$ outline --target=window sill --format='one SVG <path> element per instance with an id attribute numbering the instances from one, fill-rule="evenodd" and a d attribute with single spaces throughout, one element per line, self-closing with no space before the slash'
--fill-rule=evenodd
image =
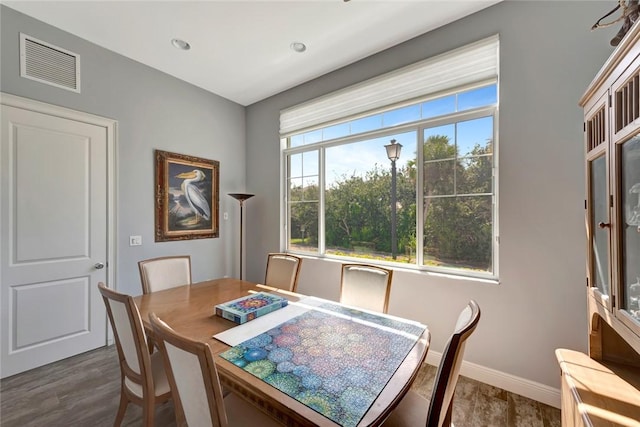
<path id="1" fill-rule="evenodd" d="M 332 256 L 322 256 L 290 251 L 292 254 L 306 258 L 325 262 L 340 263 L 356 263 L 369 264 L 391 269 L 395 272 L 400 272 L 409 274 L 413 274 L 444 278 L 452 280 L 466 281 L 470 281 L 482 284 L 495 285 L 501 284 L 499 278 L 488 275 L 483 276 L 467 274 L 459 274 L 449 271 L 442 271 L 423 268 L 416 266 L 405 264 L 386 262 L 361 258 L 356 258 Z"/>

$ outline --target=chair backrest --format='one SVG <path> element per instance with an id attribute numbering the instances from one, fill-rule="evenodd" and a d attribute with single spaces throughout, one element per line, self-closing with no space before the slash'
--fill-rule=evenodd
<path id="1" fill-rule="evenodd" d="M 151 391 L 153 397 L 154 390 L 150 356 L 146 336 L 139 311 L 132 297 L 128 295 L 119 293 L 108 288 L 103 283 L 99 283 L 98 287 L 103 299 L 114 334 L 122 372 L 126 379 L 142 386 L 143 393 Z"/>
<path id="2" fill-rule="evenodd" d="M 216 368 L 210 348 L 206 343 L 194 341 L 177 333 L 154 313 L 150 313 L 150 320 L 156 339 L 164 358 L 166 370 L 173 396 L 176 410 L 181 413 L 189 426 L 204 426 L 227 427 L 228 423 L 224 405 L 222 390 Z"/>
<path id="3" fill-rule="evenodd" d="M 142 285 L 142 289 L 145 294 L 187 284 L 191 284 L 191 263 L 190 256 L 185 255 L 183 256 L 171 256 L 149 259 L 138 262 Z"/>
<path id="4" fill-rule="evenodd" d="M 296 292 L 299 273 L 302 262 L 302 258 L 292 255 L 284 253 L 270 253 L 268 256 L 265 279 L 265 285 L 271 286 L 282 289 L 294 292 Z"/>
<path id="5" fill-rule="evenodd" d="M 343 264 L 341 276 L 341 289 L 340 302 L 347 305 L 351 305 L 366 309 L 385 313 L 387 312 L 393 272 L 392 270 L 376 266 L 364 264 Z"/>
<path id="6" fill-rule="evenodd" d="M 437 372 L 430 402 L 427 420 L 427 427 L 441 427 L 450 422 L 452 413 L 452 401 L 455 389 L 458 379 L 466 341 L 476 328 L 480 317 L 480 309 L 477 303 L 472 299 L 459 315 L 453 335 L 449 339 L 444 351 L 442 359 Z"/>

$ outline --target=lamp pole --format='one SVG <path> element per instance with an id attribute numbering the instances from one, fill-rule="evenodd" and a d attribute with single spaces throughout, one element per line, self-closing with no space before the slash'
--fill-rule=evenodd
<path id="1" fill-rule="evenodd" d="M 385 145 L 388 157 L 391 162 L 391 237 L 391 251 L 392 259 L 396 260 L 397 248 L 397 233 L 396 226 L 397 222 L 396 181 L 396 160 L 398 160 L 401 152 L 402 144 L 397 143 L 395 139 L 392 139 L 388 145 Z"/>
<path id="2" fill-rule="evenodd" d="M 253 194 L 241 193 L 229 193 L 229 195 L 239 201 L 240 207 L 240 243 L 239 241 L 240 253 L 239 259 L 240 265 L 240 281 L 243 277 L 243 230 L 244 226 L 243 219 L 243 212 L 244 202 L 248 199 L 254 196 Z"/>

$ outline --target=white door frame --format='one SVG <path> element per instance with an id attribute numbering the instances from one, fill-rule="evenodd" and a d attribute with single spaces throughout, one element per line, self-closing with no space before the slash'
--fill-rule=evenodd
<path id="1" fill-rule="evenodd" d="M 117 219 L 117 211 L 116 207 L 117 193 L 116 179 L 117 175 L 116 155 L 117 151 L 117 121 L 83 112 L 5 93 L 0 91 L 0 104 L 44 114 L 85 123 L 105 128 L 107 135 L 107 251 L 107 269 L 106 273 L 107 281 L 106 285 L 113 289 L 117 289 L 116 282 L 116 273 L 117 235 L 116 231 Z M 107 321 L 107 341 L 104 345 L 113 344 L 113 334 Z"/>

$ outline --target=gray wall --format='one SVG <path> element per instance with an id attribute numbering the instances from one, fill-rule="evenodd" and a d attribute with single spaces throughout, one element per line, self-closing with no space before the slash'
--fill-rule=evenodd
<path id="1" fill-rule="evenodd" d="M 482 310 L 480 325 L 468 345 L 465 360 L 519 378 L 555 388 L 559 388 L 559 373 L 553 350 L 561 346 L 586 351 L 587 336 L 585 278 L 584 182 L 582 112 L 576 103 L 612 50 L 608 43 L 619 27 L 590 32 L 591 25 L 612 7 L 611 2 L 507 1 L 337 71 L 253 105 L 247 108 L 247 188 L 257 196 L 247 203 L 247 232 L 251 240 L 247 253 L 248 280 L 263 280 L 266 252 L 279 250 L 279 110 L 494 34 L 500 33 L 499 206 L 500 236 L 500 285 L 439 275 L 398 270 L 394 274 L 389 312 L 426 322 L 432 331 L 431 350 L 441 353 L 459 312 L 470 298 L 477 299 Z M 337 300 L 339 292 L 339 263 L 325 260 L 304 259 L 298 290 L 305 293 Z"/>
<path id="2" fill-rule="evenodd" d="M 33 19 L 4 6 L 0 6 L 1 48 L 0 91 L 118 120 L 117 161 L 117 287 L 125 293 L 141 294 L 137 261 L 156 256 L 176 254 L 191 254 L 193 267 L 193 279 L 197 281 L 234 274 L 237 270 L 237 251 L 238 203 L 225 194 L 245 189 L 245 108 L 239 105 Z M 220 238 L 177 242 L 154 242 L 154 148 L 211 159 L 220 161 Z M 20 31 L 81 55 L 81 95 L 19 77 L 19 35 Z M 143 235 L 143 246 L 128 246 L 128 235 Z M 224 222 L 222 214 L 229 211 L 229 220 Z"/>

